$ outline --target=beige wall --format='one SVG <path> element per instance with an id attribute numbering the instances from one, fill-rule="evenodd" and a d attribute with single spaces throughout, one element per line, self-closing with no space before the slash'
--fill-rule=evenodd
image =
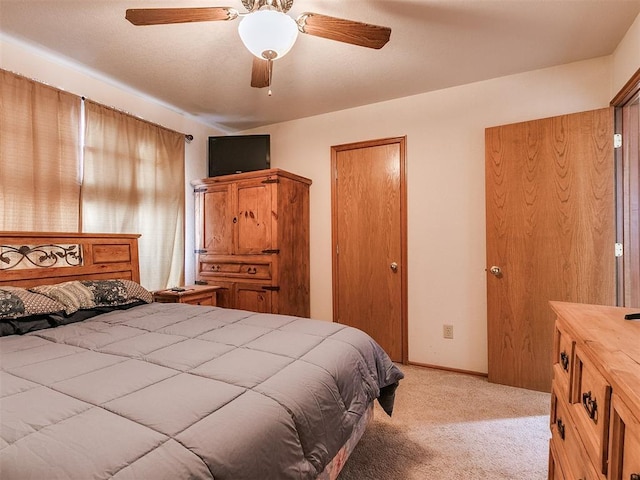
<path id="1" fill-rule="evenodd" d="M 0 68 L 22 75 L 72 93 L 83 96 L 97 102 L 128 112 L 146 120 L 179 132 L 194 135 L 194 141 L 185 145 L 185 177 L 186 181 L 185 202 L 186 211 L 185 218 L 185 273 L 187 281 L 193 281 L 194 263 L 193 252 L 194 248 L 193 195 L 189 180 L 205 177 L 207 173 L 206 161 L 208 136 L 225 134 L 190 117 L 143 94 L 119 85 L 88 70 L 83 70 L 78 66 L 25 45 L 0 36 Z"/>
<path id="2" fill-rule="evenodd" d="M 314 318 L 332 320 L 330 192 L 330 146 L 386 137 L 407 135 L 408 207 L 408 283 L 409 361 L 480 372 L 487 372 L 484 180 L 484 131 L 486 127 L 608 106 L 611 95 L 611 57 L 606 57 L 467 85 L 280 124 L 255 130 L 272 134 L 272 165 L 309 177 L 314 182 L 311 188 L 311 313 Z M 455 338 L 447 341 L 442 338 L 443 323 L 454 325 Z"/>
<path id="3" fill-rule="evenodd" d="M 638 15 L 623 39 L 618 46 L 612 56 L 613 67 L 612 68 L 612 90 L 611 95 L 612 99 L 617 94 L 640 67 L 640 15 Z"/>

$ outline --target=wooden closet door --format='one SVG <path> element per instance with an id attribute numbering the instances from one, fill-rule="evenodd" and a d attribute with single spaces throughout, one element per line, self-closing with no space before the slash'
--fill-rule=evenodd
<path id="1" fill-rule="evenodd" d="M 406 321 L 406 285 L 407 273 L 406 250 L 406 196 L 404 171 L 405 155 L 405 137 L 399 137 L 332 147 L 333 184 L 332 189 L 332 235 L 334 247 L 333 264 L 333 293 L 334 321 L 358 328 L 369 334 L 388 354 L 393 361 L 402 362 L 407 360 Z"/>
<path id="2" fill-rule="evenodd" d="M 543 391 L 550 391 L 552 374 L 551 363 L 554 316 L 548 304 L 550 300 L 609 305 L 616 305 L 614 242 L 615 238 L 613 127 L 613 111 L 609 108 L 486 129 L 486 173 L 488 368 L 489 381 Z"/>

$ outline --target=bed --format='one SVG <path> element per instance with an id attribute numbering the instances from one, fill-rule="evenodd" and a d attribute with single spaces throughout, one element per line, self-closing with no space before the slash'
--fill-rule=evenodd
<path id="1" fill-rule="evenodd" d="M 343 325 L 294 317 L 194 305 L 150 303 L 150 294 L 139 285 L 137 235 L 80 234 L 0 232 L 0 312 L 3 335 L 0 339 L 0 477 L 4 479 L 40 478 L 191 479 L 335 479 L 372 416 L 372 403 L 377 399 L 388 414 L 392 413 L 395 390 L 404 375 L 374 341 L 363 332 Z"/>

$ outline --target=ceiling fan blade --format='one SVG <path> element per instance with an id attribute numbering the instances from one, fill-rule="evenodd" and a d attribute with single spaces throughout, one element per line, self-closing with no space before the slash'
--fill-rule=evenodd
<path id="1" fill-rule="evenodd" d="M 318 14 L 305 12 L 297 18 L 297 22 L 301 32 L 312 35 L 351 44 L 370 48 L 379 49 L 383 47 L 389 40 L 391 32 L 390 28 Z"/>
<path id="2" fill-rule="evenodd" d="M 270 76 L 271 78 L 270 71 L 272 66 L 269 60 L 262 60 L 257 57 L 253 56 L 253 61 L 251 81 L 251 86 L 255 88 L 262 88 L 270 86 Z"/>
<path id="3" fill-rule="evenodd" d="M 133 24 L 137 26 L 182 23 L 209 21 L 230 20 L 234 19 L 238 16 L 238 12 L 234 9 L 230 7 L 198 7 L 196 8 L 168 8 L 146 9 L 127 9 L 125 18 Z"/>

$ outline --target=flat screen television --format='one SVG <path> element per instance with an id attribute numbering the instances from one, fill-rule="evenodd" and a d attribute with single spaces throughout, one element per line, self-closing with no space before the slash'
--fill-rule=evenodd
<path id="1" fill-rule="evenodd" d="M 209 176 L 212 177 L 245 172 L 266 169 L 270 168 L 270 135 L 266 134 L 258 135 L 214 136 L 209 137 L 208 150 L 208 158 Z"/>

